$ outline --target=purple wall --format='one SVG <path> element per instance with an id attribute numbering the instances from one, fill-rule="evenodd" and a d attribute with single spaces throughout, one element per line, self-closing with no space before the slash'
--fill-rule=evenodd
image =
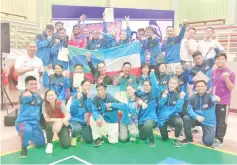
<path id="1" fill-rule="evenodd" d="M 104 11 L 105 7 L 96 7 L 80 6 L 76 6 L 56 5 L 52 5 L 52 19 L 55 20 L 64 18 L 65 19 L 71 19 L 75 20 L 75 19 L 79 18 L 80 15 L 85 14 L 87 15 L 88 19 L 102 19 L 102 15 Z M 114 15 L 115 19 L 124 19 L 124 17 L 129 15 L 131 20 L 133 19 L 148 20 L 170 20 L 174 21 L 174 11 L 170 10 L 159 10 L 141 9 L 121 8 L 114 8 Z"/>

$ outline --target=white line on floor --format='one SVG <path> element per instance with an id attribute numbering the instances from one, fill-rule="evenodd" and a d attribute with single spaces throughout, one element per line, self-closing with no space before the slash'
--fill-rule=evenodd
<path id="1" fill-rule="evenodd" d="M 67 157 L 63 159 L 57 161 L 49 164 L 50 165 L 54 165 L 58 163 L 62 162 L 69 159 L 73 158 L 87 165 L 92 165 L 92 164 L 76 156 L 72 155 L 72 156 Z"/>

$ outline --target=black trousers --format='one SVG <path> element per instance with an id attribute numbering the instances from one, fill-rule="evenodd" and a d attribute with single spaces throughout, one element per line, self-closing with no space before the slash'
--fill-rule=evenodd
<path id="1" fill-rule="evenodd" d="M 59 139 L 60 143 L 63 148 L 68 148 L 70 145 L 70 136 L 69 127 L 65 126 L 63 126 L 58 134 Z M 47 143 L 52 143 L 53 136 L 53 132 L 52 127 L 53 123 L 51 122 L 47 123 L 45 123 L 45 124 L 46 133 Z"/>
<path id="2" fill-rule="evenodd" d="M 167 127 L 168 125 L 174 127 L 175 127 L 175 137 L 179 137 L 179 136 L 181 132 L 183 127 L 183 123 L 182 119 L 178 116 L 172 116 L 167 122 L 166 121 L 162 127 L 159 127 L 162 140 L 168 140 L 168 134 Z"/>
<path id="3" fill-rule="evenodd" d="M 222 142 L 223 142 L 224 137 L 226 133 L 227 127 L 227 118 L 229 109 L 228 108 L 229 106 L 228 105 L 218 104 L 216 106 L 216 138 Z"/>

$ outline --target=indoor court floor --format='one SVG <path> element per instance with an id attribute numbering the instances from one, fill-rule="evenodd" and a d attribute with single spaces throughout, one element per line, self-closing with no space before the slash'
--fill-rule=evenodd
<path id="1" fill-rule="evenodd" d="M 232 153 L 228 153 L 210 148 L 205 147 L 201 145 L 194 144 L 190 144 L 184 145 L 179 148 L 174 148 L 171 140 L 165 142 L 161 141 L 159 136 L 156 135 L 156 146 L 153 148 L 149 148 L 147 141 L 138 141 L 138 143 L 126 142 L 128 143 L 109 144 L 107 140 L 106 142 L 99 147 L 94 147 L 92 144 L 78 143 L 77 147 L 71 147 L 68 149 L 64 149 L 60 146 L 58 141 L 54 141 L 54 152 L 48 155 L 44 152 L 45 148 L 41 148 L 33 147 L 28 150 L 28 155 L 27 159 L 19 159 L 19 151 L 17 152 L 1 156 L 1 164 L 51 164 L 49 165 L 57 164 L 123 164 L 237 164 L 237 154 Z"/>

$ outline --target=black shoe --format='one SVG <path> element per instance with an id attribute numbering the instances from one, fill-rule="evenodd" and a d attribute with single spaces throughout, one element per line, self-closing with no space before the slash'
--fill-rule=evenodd
<path id="1" fill-rule="evenodd" d="M 186 144 L 194 142 L 192 141 L 194 140 L 189 140 L 185 139 L 181 141 L 182 144 Z"/>
<path id="2" fill-rule="evenodd" d="M 149 141 L 149 147 L 153 148 L 154 146 L 155 148 L 155 144 L 154 140 L 150 140 L 152 141 Z"/>
<path id="3" fill-rule="evenodd" d="M 104 142 L 103 138 L 100 138 L 96 139 L 96 140 L 94 144 L 94 147 L 98 147 L 99 146 L 103 143 L 104 143 Z"/>
<path id="4" fill-rule="evenodd" d="M 19 158 L 23 159 L 27 158 L 27 149 L 26 148 L 22 148 L 22 150 L 21 150 Z"/>

